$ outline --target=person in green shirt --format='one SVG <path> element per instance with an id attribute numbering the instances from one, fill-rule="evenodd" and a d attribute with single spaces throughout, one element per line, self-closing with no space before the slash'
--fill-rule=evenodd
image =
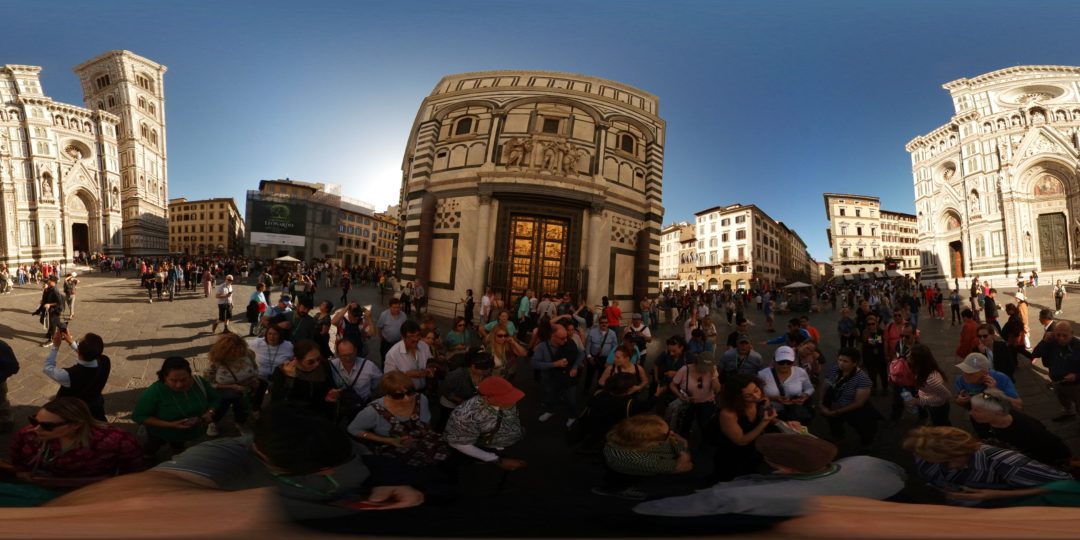
<path id="1" fill-rule="evenodd" d="M 168 357 L 157 374 L 159 379 L 140 395 L 132 415 L 135 422 L 145 427 L 148 439 L 144 447 L 147 455 L 153 457 L 163 445 L 168 444 L 174 453 L 182 451 L 187 444 L 199 438 L 211 421 L 220 398 L 212 385 L 200 377 L 193 375 L 190 363 L 182 357 Z"/>

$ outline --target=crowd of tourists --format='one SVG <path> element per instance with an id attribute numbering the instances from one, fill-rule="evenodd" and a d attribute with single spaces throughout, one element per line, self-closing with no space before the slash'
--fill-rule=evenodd
<path id="1" fill-rule="evenodd" d="M 55 273 L 48 277 L 41 302 L 49 342 L 42 372 L 58 384 L 57 395 L 18 428 L 4 471 L 9 492 L 17 485 L 27 505 L 65 501 L 73 487 L 107 493 L 109 476 L 151 487 L 167 480 L 193 490 L 277 487 L 294 517 L 328 516 L 375 508 L 402 508 L 453 497 L 463 475 L 479 474 L 484 463 L 505 473 L 546 464 L 524 461 L 528 426 L 558 421 L 571 457 L 594 464 L 598 478 L 593 495 L 641 501 L 632 508 L 639 515 L 678 518 L 739 514 L 782 517 L 800 515 L 807 497 L 834 494 L 887 500 L 904 490 L 907 474 L 901 465 L 881 458 L 880 430 L 914 422 L 902 443 L 923 483 L 943 493 L 943 502 L 963 506 L 1076 505 L 1076 462 L 1066 444 L 1024 409 L 1013 380 L 1023 359 L 1042 359 L 1063 409 L 1053 422 L 1074 421 L 1080 402 L 1080 345 L 1068 321 L 1054 321 L 1055 310 L 1041 309 L 1035 334 L 1022 291 L 999 311 L 997 291 L 973 280 L 969 302 L 958 309 L 957 347 L 946 356 L 921 342 L 919 313 L 925 305 L 930 319 L 945 317 L 934 304 L 944 292 L 902 279 L 830 284 L 811 297 L 808 291 L 664 291 L 659 297 L 633 302 L 605 298 L 594 307 L 569 294 L 528 291 L 507 303 L 487 289 L 477 305 L 470 290 L 462 301 L 465 311 L 444 329 L 428 310 L 423 281 L 402 282 L 388 273 L 316 263 L 285 266 L 235 259 L 140 261 L 135 268 L 150 301 L 201 296 L 217 305 L 206 369 L 197 369 L 189 358 L 167 357 L 131 412 L 136 434 L 108 424 L 109 345 L 93 332 L 76 337 L 59 316 L 76 290 L 57 292 Z M 389 295 L 380 313 L 355 301 L 349 289 L 358 282 L 383 287 Z M 700 480 L 681 495 L 655 497 L 652 486 L 691 472 Z M 232 310 L 235 283 L 254 284 L 241 328 Z M 0 382 L 20 369 L 9 346 L 0 347 Z M 812 325 L 813 311 L 838 310 L 836 330 Z M 524 419 L 517 404 L 536 387 L 539 414 Z M 967 412 L 964 426 L 952 426 L 954 407 Z M 822 354 L 822 341 L 837 349 L 831 359 Z M 953 378 L 945 373 L 950 363 L 960 372 Z"/>

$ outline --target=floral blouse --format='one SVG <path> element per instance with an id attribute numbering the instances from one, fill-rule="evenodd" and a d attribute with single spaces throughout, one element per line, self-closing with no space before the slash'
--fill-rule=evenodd
<path id="1" fill-rule="evenodd" d="M 133 434 L 111 426 L 91 427 L 89 446 L 76 446 L 63 451 L 60 440 L 44 441 L 38 437 L 31 426 L 26 426 L 17 432 L 11 447 L 11 461 L 20 470 L 33 471 L 36 475 L 68 478 L 110 476 L 138 471 L 144 468 L 142 449 Z"/>

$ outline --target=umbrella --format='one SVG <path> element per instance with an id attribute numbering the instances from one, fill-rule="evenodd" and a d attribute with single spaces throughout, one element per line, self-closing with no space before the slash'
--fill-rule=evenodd
<path id="1" fill-rule="evenodd" d="M 811 287 L 811 285 L 803 282 L 798 281 L 793 283 L 792 283 L 785 286 L 782 288 L 789 289 L 800 288 Z"/>
<path id="2" fill-rule="evenodd" d="M 301 262 L 300 260 L 290 256 L 286 255 L 286 256 L 279 257 L 274 260 L 277 262 L 281 262 L 296 263 Z"/>

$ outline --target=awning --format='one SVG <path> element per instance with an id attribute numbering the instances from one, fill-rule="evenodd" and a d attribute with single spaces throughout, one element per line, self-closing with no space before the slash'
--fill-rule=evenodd
<path id="1" fill-rule="evenodd" d="M 842 276 L 845 280 L 846 281 L 853 281 L 854 279 L 853 275 L 851 274 L 846 274 Z"/>
<path id="2" fill-rule="evenodd" d="M 880 271 L 874 273 L 874 277 L 879 278 L 885 278 L 886 276 L 884 272 L 880 272 Z"/>
<path id="3" fill-rule="evenodd" d="M 886 270 L 886 275 L 891 278 L 902 277 L 904 276 L 895 270 Z"/>

